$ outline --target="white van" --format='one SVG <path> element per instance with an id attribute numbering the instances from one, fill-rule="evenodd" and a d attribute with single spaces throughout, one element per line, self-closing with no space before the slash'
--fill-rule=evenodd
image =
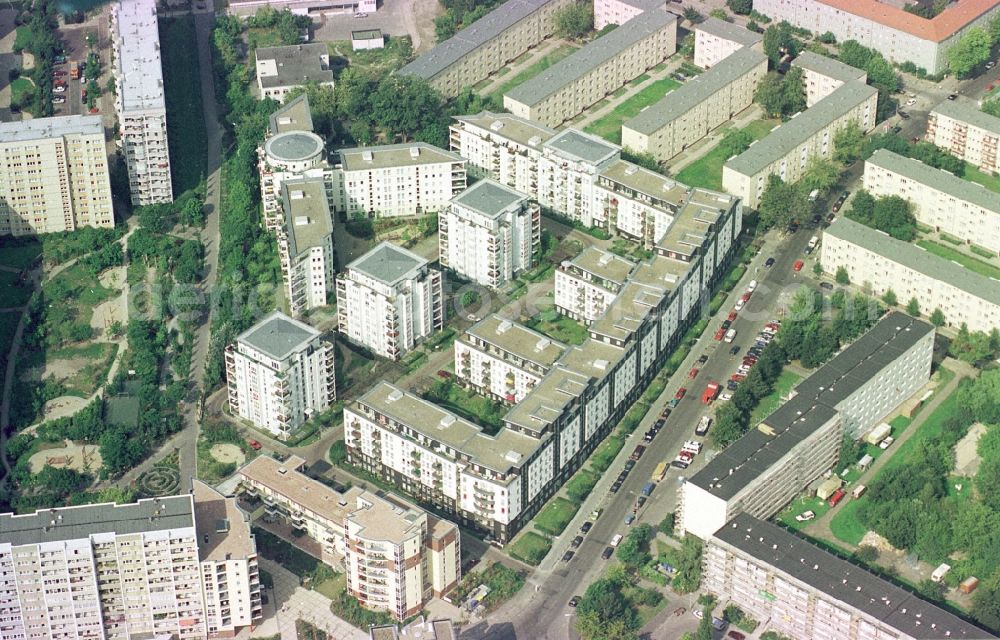
<path id="1" fill-rule="evenodd" d="M 735 338 L 737 333 L 735 329 L 730 328 L 725 335 L 724 340 L 727 343 L 732 343 Z"/>

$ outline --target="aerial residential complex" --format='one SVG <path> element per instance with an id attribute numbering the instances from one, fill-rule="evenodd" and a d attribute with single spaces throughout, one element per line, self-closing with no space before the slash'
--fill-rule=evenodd
<path id="1" fill-rule="evenodd" d="M 947 326 L 958 327 L 965 322 L 969 330 L 989 333 L 1000 324 L 1000 282 L 972 271 L 910 243 L 897 240 L 886 234 L 841 216 L 824 233 L 821 261 L 824 271 L 834 273 L 841 267 L 845 268 L 852 282 L 868 285 L 875 295 L 882 295 L 889 289 L 893 290 L 898 299 L 905 302 L 915 297 L 922 312 L 928 314 L 939 308 L 943 312 Z"/>
<path id="2" fill-rule="evenodd" d="M 136 206 L 169 202 L 173 200 L 162 71 L 155 0 L 120 0 L 113 5 L 111 16 L 115 107 L 120 133 L 119 145 L 127 167 L 132 204 Z"/>
<path id="3" fill-rule="evenodd" d="M 180 639 L 235 636 L 238 630 L 262 618 L 256 547 L 247 521 L 231 499 L 225 499 L 212 488 L 195 479 L 192 494 L 146 499 L 127 504 L 109 503 L 41 510 L 27 515 L 0 514 L 0 620 L 5 638 L 44 638 L 125 640 L 140 637 L 174 637 Z"/>
<path id="4" fill-rule="evenodd" d="M 262 7 L 270 7 L 278 11 L 288 10 L 297 15 L 307 15 L 317 22 L 328 16 L 335 19 L 339 16 L 345 18 L 356 13 L 368 13 L 373 14 L 377 11 L 378 5 L 377 0 L 230 0 L 227 4 L 227 11 L 229 15 L 244 17 L 255 15 Z"/>
<path id="5" fill-rule="evenodd" d="M 678 530 L 708 540 L 713 533 L 739 514 L 745 513 L 757 518 L 769 518 L 786 505 L 808 485 L 836 465 L 844 436 L 859 439 L 928 381 L 934 344 L 934 326 L 896 311 L 882 318 L 873 328 L 796 386 L 790 399 L 742 437 L 721 452 L 696 474 L 684 481 L 679 490 Z"/>
<path id="6" fill-rule="evenodd" d="M 460 534 L 458 527 L 394 496 L 353 487 L 341 493 L 306 475 L 304 460 L 294 455 L 281 463 L 270 456 L 259 456 L 237 471 L 241 504 L 255 516 L 281 520 L 313 540 L 322 549 L 322 561 L 346 573 L 348 591 L 364 608 L 385 612 L 396 620 L 404 620 L 418 614 L 432 597 L 441 597 L 455 587 L 461 577 Z"/>
<path id="7" fill-rule="evenodd" d="M 762 35 L 739 26 L 713 17 L 710 17 L 694 26 L 695 42 L 694 64 L 705 69 L 709 69 L 737 51 L 745 47 L 754 49 L 762 52 Z"/>
<path id="8" fill-rule="evenodd" d="M 81 227 L 114 227 L 114 216 L 105 139 L 100 116 L 67 116 L 35 119 L 0 124 L 0 235 L 20 236 L 74 230 Z"/>
<path id="9" fill-rule="evenodd" d="M 441 265 L 452 270 L 473 281 L 491 288 L 499 288 L 522 272 L 532 267 L 540 246 L 541 218 L 539 206 L 529 201 L 527 196 L 492 180 L 487 179 L 478 182 L 454 198 L 449 207 L 439 215 L 439 252 Z"/>
<path id="10" fill-rule="evenodd" d="M 838 60 L 809 51 L 802 51 L 792 62 L 792 67 L 802 69 L 806 95 L 806 105 L 809 109 L 845 84 L 854 81 L 865 83 L 867 79 L 867 72 L 843 63 Z"/>
<path id="11" fill-rule="evenodd" d="M 960 97 L 955 100 L 945 100 L 932 109 L 928 117 L 926 140 L 944 149 L 954 156 L 969 162 L 988 174 L 1000 171 L 1000 159 L 998 159 L 998 146 L 1000 146 L 1000 118 L 982 112 L 975 102 Z"/>
<path id="12" fill-rule="evenodd" d="M 594 40 L 529 80 L 504 93 L 504 108 L 515 115 L 551 126 L 555 126 L 573 117 L 676 52 L 677 16 L 662 9 L 646 11 L 603 36 Z"/>
<path id="13" fill-rule="evenodd" d="M 310 418 L 330 407 L 336 399 L 334 361 L 334 348 L 329 342 L 323 341 L 319 331 L 279 312 L 274 312 L 237 337 L 235 343 L 228 345 L 225 354 L 229 408 L 232 413 L 283 440 Z"/>
<path id="14" fill-rule="evenodd" d="M 622 125 L 622 145 L 634 151 L 651 153 L 659 160 L 668 160 L 752 104 L 756 89 L 767 73 L 768 57 L 761 52 L 744 46 L 707 70 L 684 84 Z"/>
<path id="15" fill-rule="evenodd" d="M 430 267 L 427 260 L 407 250 L 387 242 L 383 242 L 361 257 L 347 265 L 345 270 L 337 275 L 337 296 L 339 328 L 344 337 L 386 358 L 397 360 L 411 350 L 416 344 L 443 327 L 444 316 L 441 272 Z"/>
<path id="16" fill-rule="evenodd" d="M 452 37 L 436 46 L 400 69 L 398 73 L 422 78 L 446 97 L 456 97 L 464 88 L 475 85 L 550 36 L 555 30 L 554 14 L 560 9 L 572 4 L 572 0 L 508 0 Z"/>
<path id="17" fill-rule="evenodd" d="M 861 82 L 848 82 L 810 108 L 781 125 L 741 154 L 727 161 L 723 168 L 723 186 L 726 191 L 742 198 L 745 206 L 757 208 L 770 175 L 776 175 L 786 182 L 796 182 L 806 171 L 813 157 L 829 158 L 834 150 L 834 135 L 850 123 L 856 123 L 865 133 L 874 128 L 878 94 L 877 90 Z"/>
<path id="18" fill-rule="evenodd" d="M 864 186 L 874 197 L 897 195 L 909 201 L 916 219 L 923 224 L 956 237 L 969 244 L 975 244 L 996 254 L 1000 252 L 1000 194 L 987 189 L 980 184 L 967 181 L 948 172 L 881 148 L 865 162 Z"/>
<path id="19" fill-rule="evenodd" d="M 333 225 L 327 199 L 326 184 L 321 177 L 289 179 L 282 184 L 282 206 L 285 216 L 285 223 L 278 237 L 278 244 L 283 280 L 290 311 L 294 315 L 299 315 L 310 309 L 326 305 L 328 301 L 328 292 L 334 289 L 334 272 Z"/>
<path id="20" fill-rule="evenodd" d="M 999 0 L 963 0 L 952 3 L 937 16 L 929 20 L 905 11 L 900 3 L 890 3 L 877 0 L 754 0 L 754 9 L 777 22 L 783 20 L 818 34 L 830 31 L 839 42 L 852 39 L 867 47 L 878 49 L 890 62 L 899 63 L 910 61 L 931 73 L 943 72 L 947 67 L 946 52 L 973 27 L 986 27 L 990 19 L 1000 11 Z"/>
<path id="21" fill-rule="evenodd" d="M 579 255 L 562 263 L 555 272 L 555 307 L 560 313 L 585 324 L 589 324 L 601 317 L 618 295 L 637 265 L 633 261 L 595 247 L 587 247 Z"/>
<path id="22" fill-rule="evenodd" d="M 743 513 L 707 537 L 703 557 L 702 586 L 720 600 L 734 603 L 755 620 L 767 620 L 769 629 L 793 638 L 845 638 L 898 640 L 965 639 L 986 640 L 995 636 L 891 583 L 796 536 L 787 530 Z"/>
<path id="23" fill-rule="evenodd" d="M 425 215 L 443 209 L 453 197 L 466 188 L 465 159 L 456 154 L 422 142 L 343 149 L 336 151 L 337 162 L 331 175 L 334 211 L 345 213 L 348 217 L 389 217 Z"/>
<path id="24" fill-rule="evenodd" d="M 333 87 L 334 83 L 333 71 L 329 67 L 329 52 L 326 42 L 275 47 L 259 47 L 255 51 L 257 85 L 260 99 L 271 98 L 281 103 L 292 89 L 312 84 Z"/>

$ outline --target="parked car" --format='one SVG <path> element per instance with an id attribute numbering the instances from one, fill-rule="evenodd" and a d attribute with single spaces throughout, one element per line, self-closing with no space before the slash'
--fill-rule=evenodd
<path id="1" fill-rule="evenodd" d="M 675 399 L 679 400 L 683 398 L 687 392 L 686 388 L 682 387 L 680 388 L 679 388 L 675 395 Z"/>
<path id="2" fill-rule="evenodd" d="M 720 341 L 724 338 L 726 330 L 726 328 L 721 326 L 713 336 L 716 341 Z"/>
<path id="3" fill-rule="evenodd" d="M 721 394 L 719 398 L 720 401 L 728 401 L 732 399 L 733 395 L 732 393 L 727 392 L 722 394 Z"/>
<path id="4" fill-rule="evenodd" d="M 610 492 L 612 493 L 616 493 L 620 490 L 622 483 L 617 481 L 610 486 Z"/>
<path id="5" fill-rule="evenodd" d="M 735 391 L 738 387 L 738 382 L 737 382 L 733 380 L 728 380 L 727 383 L 727 389 L 730 391 Z"/>
<path id="6" fill-rule="evenodd" d="M 773 257 L 769 257 L 765 262 L 765 267 L 769 267 L 773 266 L 775 262 L 775 258 Z"/>
<path id="7" fill-rule="evenodd" d="M 631 513 L 627 514 L 624 520 L 625 526 L 629 526 L 635 521 L 636 517 L 634 513 Z"/>
<path id="8" fill-rule="evenodd" d="M 801 260 L 796 260 L 794 264 L 793 265 L 793 271 L 798 272 L 803 268 L 804 264 L 805 263 Z"/>
<path id="9" fill-rule="evenodd" d="M 452 375 L 451 373 L 445 370 L 438 370 L 437 373 L 438 376 L 444 379 L 449 379 L 453 376 Z"/>
<path id="10" fill-rule="evenodd" d="M 637 461 L 641 458 L 647 448 L 643 445 L 637 445 L 633 451 L 631 455 L 631 461 Z"/>
<path id="11" fill-rule="evenodd" d="M 615 534 L 609 544 L 613 547 L 617 547 L 623 539 L 623 535 L 621 534 Z"/>
<path id="12" fill-rule="evenodd" d="M 66 87 L 57 85 L 57 86 L 52 87 L 54 88 L 52 89 L 54 93 L 63 93 L 67 91 Z"/>
<path id="13" fill-rule="evenodd" d="M 571 542 L 571 547 L 574 549 L 578 548 L 582 543 L 583 541 L 583 536 L 579 535 L 578 534 Z"/>
<path id="14" fill-rule="evenodd" d="M 730 630 L 727 635 L 727 637 L 733 640 L 745 640 L 746 636 L 742 633 L 738 631 L 734 630 Z"/>
<path id="15" fill-rule="evenodd" d="M 738 311 L 733 310 L 735 311 L 730 312 L 726 319 L 730 322 L 733 322 L 737 319 L 738 315 Z"/>
<path id="16" fill-rule="evenodd" d="M 641 509 L 644 505 L 647 500 L 647 496 L 639 496 L 636 503 L 636 507 L 637 509 Z"/>
<path id="17" fill-rule="evenodd" d="M 953 93 L 951 95 L 950 93 L 947 97 L 948 100 L 953 101 L 957 99 L 958 95 L 959 94 Z"/>
<path id="18" fill-rule="evenodd" d="M 831 495 L 827 503 L 832 507 L 836 506 L 844 497 L 847 494 L 841 489 L 836 491 L 833 495 Z"/>
<path id="19" fill-rule="evenodd" d="M 575 552 L 571 550 L 567 550 L 562 557 L 562 562 L 566 562 L 570 561 L 573 557 Z"/>
<path id="20" fill-rule="evenodd" d="M 701 364 L 705 364 L 709 359 L 709 358 L 708 354 L 702 354 L 698 359 L 698 363 Z"/>
<path id="21" fill-rule="evenodd" d="M 66 102 L 66 101 L 65 97 L 61 96 L 54 96 L 52 99 L 52 103 L 55 104 L 62 104 Z"/>
<path id="22" fill-rule="evenodd" d="M 601 555 L 602 559 L 607 560 L 612 556 L 614 552 L 614 547 L 609 546 L 604 549 Z"/>
<path id="23" fill-rule="evenodd" d="M 824 289 L 827 290 L 833 290 L 834 288 L 833 284 L 828 282 L 821 282 L 819 286 Z"/>
<path id="24" fill-rule="evenodd" d="M 696 378 L 700 370 L 696 367 L 694 367 L 689 371 L 688 378 L 692 379 Z"/>
<path id="25" fill-rule="evenodd" d="M 884 450 L 893 444 L 894 440 L 893 436 L 888 436 L 879 443 L 879 448 Z"/>
<path id="26" fill-rule="evenodd" d="M 593 526 L 593 523 L 589 521 L 585 521 L 581 527 L 580 530 L 581 534 L 587 534 Z"/>
<path id="27" fill-rule="evenodd" d="M 262 449 L 262 445 L 258 441 L 254 439 L 249 439 L 248 443 L 254 450 L 258 451 Z"/>
<path id="28" fill-rule="evenodd" d="M 910 116 L 907 112 L 899 111 L 897 112 L 900 118 L 904 120 L 909 120 Z"/>
<path id="29" fill-rule="evenodd" d="M 729 354 L 734 356 L 738 354 L 741 348 L 739 345 L 735 345 L 730 348 Z"/>
<path id="30" fill-rule="evenodd" d="M 809 510 L 795 516 L 796 521 L 801 522 L 806 522 L 814 519 L 816 515 L 814 511 Z"/>
<path id="31" fill-rule="evenodd" d="M 568 602 L 568 606 L 575 608 L 578 604 L 581 599 L 583 599 L 579 596 L 574 595 Z"/>

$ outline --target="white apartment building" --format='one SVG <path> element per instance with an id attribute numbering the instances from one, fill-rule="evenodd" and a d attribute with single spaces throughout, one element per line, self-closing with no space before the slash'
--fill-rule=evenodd
<path id="1" fill-rule="evenodd" d="M 846 269 L 852 282 L 870 287 L 873 294 L 880 296 L 891 288 L 902 303 L 916 297 L 922 313 L 929 314 L 940 308 L 948 326 L 958 327 L 964 322 L 971 331 L 989 332 L 1000 325 L 1000 283 L 991 278 L 980 275 L 953 262 L 930 253 L 915 245 L 894 239 L 887 234 L 840 216 L 824 233 L 820 260 L 825 272 L 834 274 L 840 266 Z"/>
<path id="2" fill-rule="evenodd" d="M 970 163 L 989 174 L 1000 171 L 1000 159 L 998 159 L 998 144 L 1000 144 L 1000 118 L 982 112 L 974 101 L 960 97 L 954 101 L 946 100 L 933 108 L 928 117 L 926 140 L 944 149 L 954 156 Z"/>
<path id="3" fill-rule="evenodd" d="M 299 178 L 282 182 L 283 208 L 286 222 L 278 236 L 278 245 L 287 300 L 292 315 L 300 315 L 310 309 L 326 305 L 328 292 L 334 289 L 334 271 L 333 226 L 328 203 L 325 183 L 322 178 Z"/>
<path id="4" fill-rule="evenodd" d="M 430 267 L 426 259 L 388 242 L 383 242 L 361 257 L 347 265 L 345 271 L 337 275 L 337 296 L 339 327 L 342 334 L 351 341 L 371 349 L 374 353 L 393 360 L 398 360 L 426 337 L 443 327 L 444 316 L 441 272 Z"/>
<path id="5" fill-rule="evenodd" d="M 225 356 L 227 376 L 229 409 L 232 413 L 283 440 L 315 414 L 328 408 L 336 401 L 333 345 L 322 340 L 320 331 L 278 312 L 274 312 L 237 337 L 235 342 L 227 346 Z"/>
<path id="6" fill-rule="evenodd" d="M 308 16 L 315 21 L 320 21 L 328 16 L 332 18 L 340 17 L 345 18 L 356 13 L 375 14 L 379 5 L 376 0 L 230 0 L 227 4 L 226 10 L 229 15 L 244 17 L 254 16 L 261 8 L 269 7 L 279 11 L 288 10 L 294 14 Z"/>
<path id="7" fill-rule="evenodd" d="M 796 182 L 806 171 L 813 157 L 830 158 L 834 150 L 834 136 L 853 121 L 866 133 L 875 127 L 878 93 L 876 89 L 860 82 L 848 82 L 810 108 L 777 127 L 764 138 L 751 145 L 749 149 L 727 161 L 723 168 L 723 186 L 725 191 L 741 197 L 745 206 L 757 208 L 770 175 L 776 175 L 786 182 Z"/>
<path id="8" fill-rule="evenodd" d="M 67 116 L 43 118 L 0 124 L 0 235 L 20 236 L 73 230 L 86 226 L 111 228 L 115 225 L 104 132 L 100 116 Z"/>
<path id="9" fill-rule="evenodd" d="M 843 63 L 837 60 L 809 51 L 802 51 L 792 62 L 792 67 L 802 69 L 806 95 L 806 107 L 810 108 L 848 82 L 857 81 L 863 83 L 867 82 L 867 72 Z"/>
<path id="10" fill-rule="evenodd" d="M 454 367 L 459 383 L 485 396 L 511 404 L 519 403 L 551 369 L 566 349 L 566 345 L 521 325 L 493 314 L 471 327 L 455 342 Z"/>
<path id="11" fill-rule="evenodd" d="M 679 490 L 678 530 L 708 540 L 714 532 L 743 512 L 757 518 L 769 518 L 786 505 L 807 486 L 837 464 L 841 444 L 845 435 L 858 440 L 929 381 L 935 330 L 930 324 L 895 311 L 885 316 L 869 331 L 794 388 L 791 398 L 750 431 L 715 457 L 701 470 L 683 482 Z"/>
<path id="12" fill-rule="evenodd" d="M 602 217 L 603 209 L 598 206 L 597 184 L 599 173 L 620 159 L 620 147 L 606 142 L 599 138 L 573 129 L 565 129 L 546 142 L 541 156 L 536 165 L 536 186 L 527 194 L 536 198 L 539 204 L 588 227 L 603 226 L 607 223 Z"/>
<path id="13" fill-rule="evenodd" d="M 349 217 L 384 217 L 419 216 L 443 210 L 451 199 L 467 187 L 465 159 L 456 154 L 422 142 L 344 149 L 336 152 L 338 161 L 332 173 L 333 208 L 336 212 L 344 213 Z"/>
<path id="14" fill-rule="evenodd" d="M 705 69 L 711 68 L 732 54 L 743 48 L 751 48 L 763 52 L 762 35 L 735 24 L 718 19 L 714 17 L 710 17 L 694 26 L 695 42 L 694 64 Z"/>
<path id="15" fill-rule="evenodd" d="M 504 94 L 504 108 L 517 116 L 537 121 L 553 127 L 575 116 L 676 52 L 677 16 L 662 9 L 652 9 L 644 12 L 601 37 L 594 40 L 539 74 Z"/>
<path id="16" fill-rule="evenodd" d="M 195 480 L 193 494 L 141 500 L 135 503 L 117 505 L 109 503 L 40 510 L 28 515 L 0 514 L 0 595 L 0 617 L 5 638 L 125 640 L 140 637 L 170 637 L 179 638 L 234 637 L 238 629 L 262 618 L 255 544 L 246 520 L 236 507 L 208 486 Z"/>
<path id="17" fill-rule="evenodd" d="M 875 197 L 895 195 L 910 201 L 916 219 L 923 224 L 956 237 L 967 243 L 987 249 L 995 254 L 1000 253 L 1000 195 L 978 184 L 965 180 L 947 172 L 881 148 L 865 162 L 864 187 Z"/>
<path id="18" fill-rule="evenodd" d="M 113 55 L 113 72 L 115 80 L 115 106 L 120 132 L 119 144 L 128 172 L 132 205 L 137 206 L 173 201 L 162 70 L 155 0 L 119 0 L 113 5 L 111 16 Z"/>
<path id="19" fill-rule="evenodd" d="M 554 295 L 555 307 L 560 313 L 585 324 L 589 324 L 603 315 L 611 303 L 615 300 L 637 265 L 632 261 L 592 246 L 586 248 L 574 258 L 563 262 L 555 272 L 555 291 Z"/>
<path id="20" fill-rule="evenodd" d="M 461 577 L 460 534 L 458 527 L 392 495 L 380 495 L 355 487 L 341 493 L 304 474 L 305 460 L 294 455 L 282 463 L 268 456 L 259 456 L 238 470 L 239 492 L 242 501 L 255 515 L 286 521 L 293 529 L 304 533 L 321 547 L 323 561 L 346 572 L 349 593 L 366 609 L 385 612 L 396 620 L 404 620 L 418 614 L 433 597 L 442 597 L 456 586 Z"/>
<path id="21" fill-rule="evenodd" d="M 662 162 L 670 159 L 751 105 L 757 88 L 767 74 L 768 58 L 762 52 L 743 46 L 704 72 L 669 93 L 657 102 L 623 123 L 621 134 L 623 146 L 636 152 L 648 152 Z"/>
<path id="22" fill-rule="evenodd" d="M 308 121 L 309 129 L 289 125 L 289 129 L 278 133 L 273 132 L 258 149 L 258 170 L 260 174 L 260 183 L 263 213 L 263 223 L 267 229 L 276 232 L 283 226 L 285 217 L 282 205 L 282 183 L 288 180 L 304 178 L 320 179 L 330 183 L 331 168 L 326 159 L 325 144 L 322 138 L 312 132 L 311 116 Z M 308 102 L 304 100 L 304 108 L 308 113 Z"/>
<path id="23" fill-rule="evenodd" d="M 314 83 L 319 86 L 334 87 L 334 76 L 329 64 L 329 51 L 326 42 L 274 47 L 259 47 L 255 51 L 256 78 L 259 98 L 271 98 L 279 102 L 284 102 L 286 96 L 293 89 Z"/>
<path id="24" fill-rule="evenodd" d="M 475 282 L 491 288 L 499 288 L 522 272 L 531 268 L 540 246 L 541 219 L 539 206 L 523 194 L 490 179 L 483 179 L 459 194 L 439 216 L 439 254 L 442 267 L 448 268 Z"/>
<path id="25" fill-rule="evenodd" d="M 666 4 L 666 0 L 594 0 L 593 5 L 595 30 L 599 31 L 611 24 L 622 25 L 645 11 L 653 9 L 662 9 Z"/>
<path id="26" fill-rule="evenodd" d="M 488 177 L 528 195 L 535 200 L 541 202 L 538 186 L 538 164 L 543 152 L 543 144 L 557 135 L 558 131 L 539 123 L 505 113 L 496 113 L 485 111 L 475 115 L 457 116 L 449 131 L 451 149 L 467 160 L 467 171 L 478 177 Z"/>
<path id="27" fill-rule="evenodd" d="M 964 0 L 952 3 L 934 19 L 928 20 L 903 10 L 902 3 L 893 3 L 876 0 L 754 0 L 754 9 L 771 18 L 776 23 L 783 20 L 817 34 L 831 32 L 839 42 L 852 39 L 883 54 L 889 62 L 898 64 L 909 61 L 933 74 L 947 70 L 947 51 L 973 27 L 986 27 L 1000 9 L 1000 3 L 995 0 Z"/>
<path id="28" fill-rule="evenodd" d="M 811 640 L 821 638 L 849 638 L 861 640 L 937 640 L 945 638 L 986 640 L 995 636 L 848 561 L 825 551 L 785 529 L 743 513 L 707 538 L 703 556 L 702 587 L 724 602 L 732 602 L 756 620 L 766 620 L 769 629 L 795 640 Z"/>

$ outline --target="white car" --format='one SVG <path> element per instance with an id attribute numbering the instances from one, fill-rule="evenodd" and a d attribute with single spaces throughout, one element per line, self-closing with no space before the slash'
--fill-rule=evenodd
<path id="1" fill-rule="evenodd" d="M 696 607 L 693 611 L 693 615 L 698 619 L 700 620 L 704 617 L 704 613 L 702 609 Z"/>
<path id="2" fill-rule="evenodd" d="M 53 92 L 56 93 L 62 93 L 66 92 L 66 87 L 64 86 L 54 86 L 53 88 Z"/>
<path id="3" fill-rule="evenodd" d="M 888 436 L 879 443 L 879 448 L 884 450 L 893 444 L 894 440 L 893 436 Z"/>
<path id="4" fill-rule="evenodd" d="M 795 519 L 799 522 L 806 522 L 814 519 L 817 515 L 812 511 L 810 510 L 795 516 Z"/>
<path id="5" fill-rule="evenodd" d="M 752 293 L 757 288 L 758 284 L 759 283 L 755 280 L 751 280 L 747 287 L 747 292 L 751 292 Z"/>
<path id="6" fill-rule="evenodd" d="M 742 299 L 742 298 L 736 301 L 734 308 L 736 311 L 740 311 L 745 305 L 745 303 Z"/>
<path id="7" fill-rule="evenodd" d="M 85 75 L 81 75 L 79 79 L 81 85 L 85 85 L 87 83 L 87 79 Z"/>
<path id="8" fill-rule="evenodd" d="M 722 401 L 728 401 L 732 399 L 733 395 L 732 393 L 727 392 L 720 394 L 719 400 Z"/>
<path id="9" fill-rule="evenodd" d="M 996 62 L 991 60 L 992 61 L 987 62 L 985 66 L 986 69 L 992 69 L 996 64 Z"/>
<path id="10" fill-rule="evenodd" d="M 914 98 L 910 98 L 912 99 L 907 100 L 906 105 L 909 106 L 916 104 L 916 99 Z"/>
<path id="11" fill-rule="evenodd" d="M 59 96 L 54 96 L 52 99 L 52 103 L 55 104 L 61 104 L 66 102 L 66 101 L 65 97 Z"/>

